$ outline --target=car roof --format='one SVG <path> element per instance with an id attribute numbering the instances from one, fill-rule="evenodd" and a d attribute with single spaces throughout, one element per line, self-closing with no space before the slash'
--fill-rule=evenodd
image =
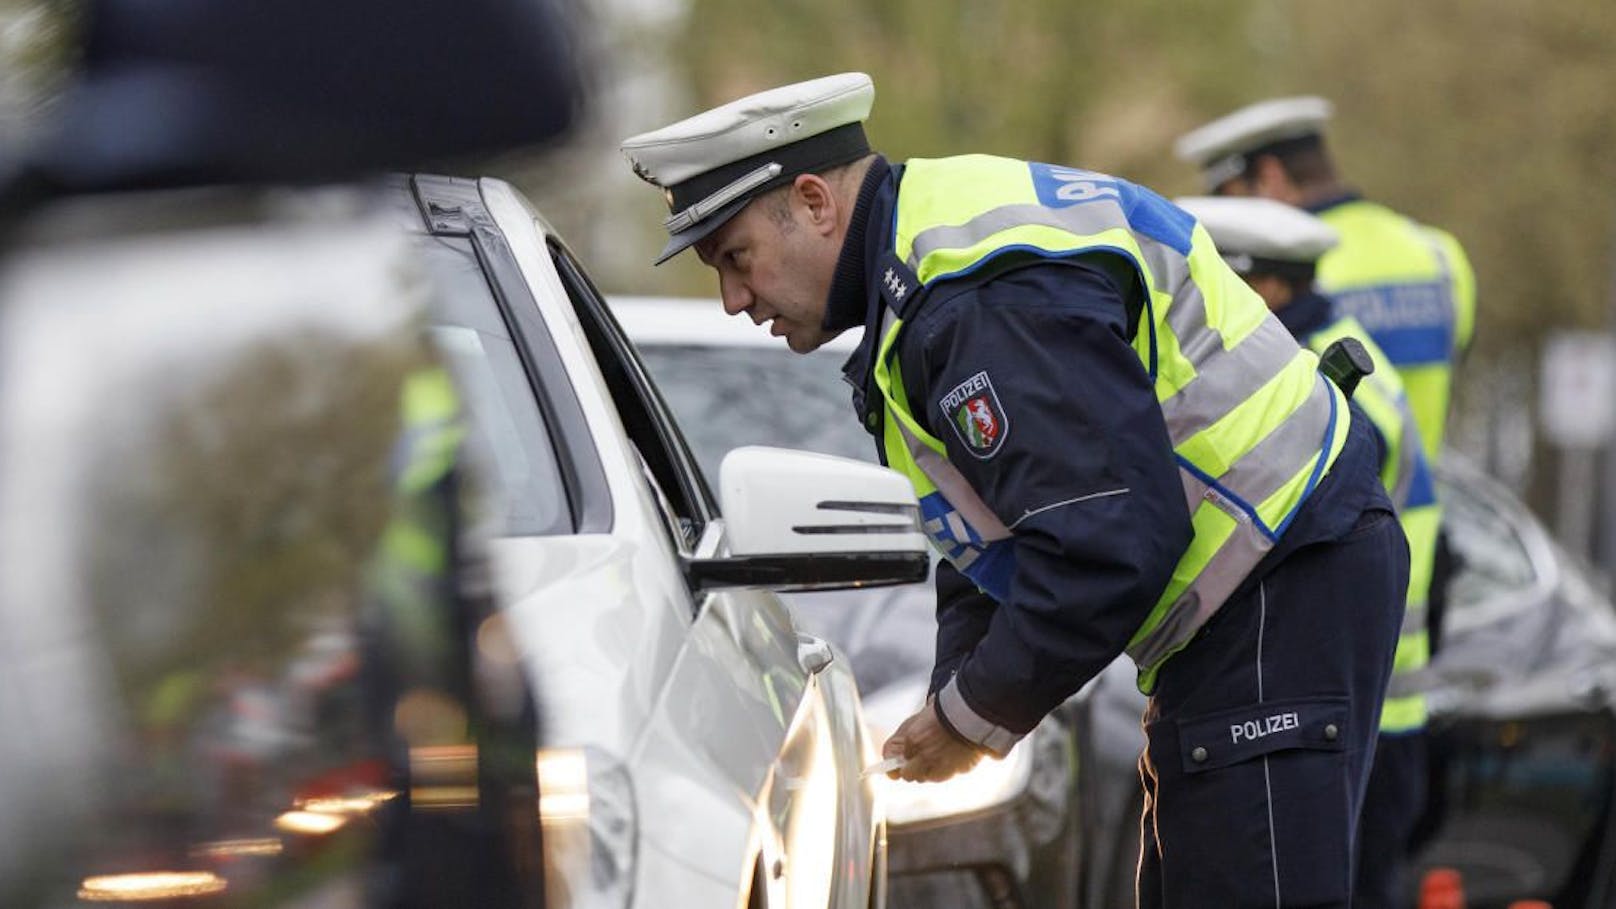
<path id="1" fill-rule="evenodd" d="M 770 335 L 766 329 L 752 324 L 748 319 L 731 316 L 725 313 L 720 302 L 712 298 L 692 298 L 614 295 L 608 298 L 609 305 L 625 331 L 635 343 L 645 345 L 736 347 L 788 349 L 783 339 Z M 856 348 L 862 336 L 862 327 L 844 333 L 822 346 L 819 350 L 849 353 Z"/>

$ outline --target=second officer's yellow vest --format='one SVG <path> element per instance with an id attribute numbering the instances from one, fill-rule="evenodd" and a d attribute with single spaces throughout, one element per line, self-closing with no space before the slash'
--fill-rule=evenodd
<path id="1" fill-rule="evenodd" d="M 1321 290 L 1333 297 L 1342 313 L 1358 319 L 1400 374 L 1430 462 L 1436 464 L 1443 439 L 1451 389 L 1451 375 L 1455 358 L 1469 343 L 1475 319 L 1475 288 L 1473 272 L 1463 250 L 1450 234 L 1418 223 L 1379 204 L 1354 199 L 1320 211 L 1319 217 L 1340 233 L 1340 242 L 1318 262 L 1317 282 Z"/>
<path id="2" fill-rule="evenodd" d="M 1317 369 L 1317 356 L 1300 348 L 1254 292 L 1222 262 L 1205 230 L 1190 215 L 1148 190 L 1123 180 L 1093 172 L 986 156 L 908 161 L 900 184 L 894 227 L 894 252 L 925 288 L 974 272 L 1005 252 L 1057 257 L 1104 252 L 1122 257 L 1137 271 L 1147 299 L 1133 346 L 1151 378 L 1180 469 L 1195 536 L 1127 649 L 1140 670 L 1139 687 L 1149 693 L 1164 662 L 1190 642 L 1275 543 L 1341 451 L 1349 424 L 1345 398 Z M 916 419 L 895 353 L 903 325 L 901 312 L 889 309 L 874 370 L 884 401 L 883 448 L 888 464 L 910 478 L 921 501 L 923 523 L 936 548 L 981 589 L 1003 601 L 1014 564 L 1011 531 L 948 461 L 945 446 Z M 887 297 L 902 300 L 912 289 L 889 273 Z M 993 393 L 986 376 L 979 387 L 963 387 L 962 395 Z"/>
<path id="3" fill-rule="evenodd" d="M 1387 449 L 1380 475 L 1408 540 L 1410 552 L 1410 574 L 1404 619 L 1395 654 L 1393 672 L 1381 715 L 1380 732 L 1394 734 L 1422 729 L 1427 717 L 1423 672 L 1430 660 L 1427 621 L 1428 599 L 1440 520 L 1440 512 L 1430 468 L 1419 439 L 1419 430 L 1396 370 L 1365 329 L 1349 316 L 1339 319 L 1307 337 L 1307 343 L 1314 352 L 1321 352 L 1337 339 L 1351 337 L 1361 340 L 1375 363 L 1375 371 L 1360 383 L 1353 398 L 1379 432 Z"/>

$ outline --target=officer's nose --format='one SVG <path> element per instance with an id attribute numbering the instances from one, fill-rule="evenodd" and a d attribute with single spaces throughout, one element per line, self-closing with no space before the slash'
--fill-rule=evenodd
<path id="1" fill-rule="evenodd" d="M 725 312 L 730 315 L 738 315 L 749 309 L 753 302 L 753 297 L 742 281 L 726 277 L 721 279 L 721 297 Z"/>

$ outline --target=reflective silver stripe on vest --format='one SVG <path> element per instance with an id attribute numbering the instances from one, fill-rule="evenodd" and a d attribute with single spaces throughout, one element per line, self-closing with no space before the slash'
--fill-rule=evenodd
<path id="1" fill-rule="evenodd" d="M 1241 457 L 1221 476 L 1213 478 L 1226 492 L 1236 496 L 1254 509 L 1283 488 L 1309 462 L 1296 456 L 1296 452 L 1309 452 L 1314 459 L 1318 457 L 1330 419 L 1330 388 L 1328 380 L 1318 375 L 1308 401 L 1292 416 Z M 1187 470 L 1181 469 L 1185 477 L 1186 500 L 1192 512 L 1208 494 L 1206 485 Z M 1344 413 L 1337 413 L 1338 420 L 1347 418 Z"/>
<path id="2" fill-rule="evenodd" d="M 999 232 L 1022 226 L 1046 226 L 1082 235 L 1091 235 L 1118 228 L 1129 229 L 1129 223 L 1123 210 L 1114 200 L 1105 199 L 1059 209 L 1052 209 L 1036 203 L 1013 204 L 996 207 L 974 217 L 960 225 L 944 225 L 924 229 L 915 236 L 907 263 L 912 270 L 919 272 L 921 260 L 932 252 L 948 249 L 967 249 Z"/>
<path id="3" fill-rule="evenodd" d="M 1427 666 L 1420 669 L 1401 673 L 1394 673 L 1389 681 L 1386 698 L 1390 699 L 1408 697 L 1425 693 L 1433 687 L 1434 675 Z"/>
<path id="4" fill-rule="evenodd" d="M 1188 642 L 1209 617 L 1214 614 L 1273 546 L 1273 541 L 1246 513 L 1211 489 L 1191 472 L 1180 467 L 1187 503 L 1192 513 L 1205 503 L 1219 508 L 1236 521 L 1236 527 L 1189 586 L 1169 608 L 1159 625 L 1127 651 L 1139 666 L 1150 668 Z M 1217 482 L 1255 508 L 1294 478 L 1303 465 L 1292 458 L 1277 454 L 1310 449 L 1317 458 L 1329 424 L 1331 388 L 1320 374 L 1306 405 L 1239 460 Z"/>
<path id="5" fill-rule="evenodd" d="M 924 229 L 915 236 L 907 264 L 918 273 L 921 261 L 932 252 L 950 249 L 967 249 L 999 232 L 1023 226 L 1039 226 L 1050 227 L 1082 235 L 1093 235 L 1115 229 L 1127 230 L 1137 242 L 1159 291 L 1173 293 L 1190 278 L 1187 259 L 1175 250 L 1133 230 L 1125 212 L 1115 200 L 1101 199 L 1065 208 L 1053 209 L 1034 203 L 1003 205 L 982 213 L 959 225 L 943 225 Z"/>
<path id="6" fill-rule="evenodd" d="M 1140 667 L 1152 667 L 1185 644 L 1226 601 L 1274 545 L 1266 536 L 1247 523 L 1240 526 L 1218 550 L 1188 589 L 1169 608 L 1162 621 L 1153 632 L 1127 651 Z"/>
<path id="7" fill-rule="evenodd" d="M 1160 403 L 1170 436 L 1180 444 L 1226 415 L 1257 393 L 1290 365 L 1299 351 L 1295 341 L 1276 318 L 1269 316 L 1231 349 L 1224 349 L 1222 339 L 1209 328 L 1185 329 L 1174 327 L 1174 332 L 1183 346 L 1201 355 L 1188 357 L 1198 373 L 1186 385 Z M 1176 304 L 1169 313 L 1169 323 L 1178 308 Z"/>
<path id="8" fill-rule="evenodd" d="M 1426 631 L 1427 607 L 1422 603 L 1409 603 L 1405 609 L 1405 614 L 1400 631 L 1400 636 Z"/>
<path id="9" fill-rule="evenodd" d="M 1413 479 L 1416 459 L 1422 447 L 1417 427 L 1410 411 L 1406 405 L 1398 408 L 1402 429 L 1394 488 L 1389 493 L 1395 510 L 1401 514 L 1407 504 Z M 1397 403 L 1395 396 L 1392 402 Z"/>

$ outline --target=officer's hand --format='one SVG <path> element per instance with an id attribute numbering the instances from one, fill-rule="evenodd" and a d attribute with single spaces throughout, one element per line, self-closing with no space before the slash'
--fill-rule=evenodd
<path id="1" fill-rule="evenodd" d="M 957 737 L 941 724 L 936 715 L 933 699 L 929 698 L 925 705 L 903 722 L 882 747 L 883 758 L 904 757 L 905 765 L 888 773 L 889 778 L 904 780 L 940 782 L 971 769 L 981 757 L 980 750 Z"/>

